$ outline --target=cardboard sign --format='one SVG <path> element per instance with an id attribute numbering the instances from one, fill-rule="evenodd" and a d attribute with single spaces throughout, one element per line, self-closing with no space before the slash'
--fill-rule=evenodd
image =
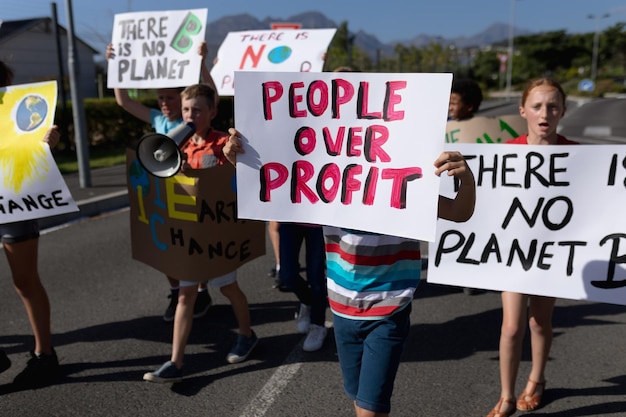
<path id="1" fill-rule="evenodd" d="M 237 157 L 239 213 L 242 218 L 299 222 L 329 225 L 424 240 L 434 240 L 437 211 L 439 183 L 433 164 L 442 151 L 452 74 L 264 73 L 243 71 L 236 73 L 235 117 L 238 131 L 243 135 L 245 153 Z"/>
<path id="2" fill-rule="evenodd" d="M 437 241 L 429 246 L 428 282 L 572 299 L 626 304 L 626 218 L 623 211 L 626 206 L 626 147 L 617 145 L 570 145 L 556 146 L 455 144 L 447 146 L 464 153 L 477 181 L 476 209 L 472 217 L 467 223 L 454 223 L 440 219 L 437 229 Z M 442 180 L 442 195 L 454 195 L 453 180 Z"/>
<path id="3" fill-rule="evenodd" d="M 113 29 L 112 42 L 116 56 L 108 61 L 108 69 L 107 84 L 108 88 L 168 88 L 183 87 L 198 83 L 202 61 L 197 49 L 205 37 L 207 9 L 194 9 L 192 10 L 124 13 L 115 15 Z"/>
<path id="4" fill-rule="evenodd" d="M 45 217 L 71 212 L 78 210 L 53 158 L 48 144 L 42 141 L 53 124 L 56 107 L 57 89 L 56 81 L 11 86 L 0 88 L 0 224 Z"/>
<path id="5" fill-rule="evenodd" d="M 220 95 L 234 95 L 234 71 L 275 71 L 298 72 L 322 72 L 326 51 L 337 29 L 332 29 L 310 29 L 296 30 L 290 29 L 230 32 L 225 39 L 218 50 L 217 61 L 211 71 L 211 75 L 215 82 Z"/>
<path id="6" fill-rule="evenodd" d="M 218 166 L 210 169 L 195 170 L 166 179 L 157 178 L 147 173 L 136 159 L 135 151 L 127 150 L 127 164 L 131 227 L 132 257 L 178 280 L 201 281 L 217 277 L 236 270 L 240 266 L 265 254 L 265 223 L 238 219 L 234 168 L 229 165 Z"/>
<path id="7" fill-rule="evenodd" d="M 446 143 L 502 143 L 527 133 L 527 122 L 519 115 L 506 115 L 495 117 L 474 117 L 468 120 L 460 121 L 448 121 L 446 128 Z"/>

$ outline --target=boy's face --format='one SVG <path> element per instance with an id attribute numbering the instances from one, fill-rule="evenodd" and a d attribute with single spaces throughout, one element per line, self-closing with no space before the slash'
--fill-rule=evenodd
<path id="1" fill-rule="evenodd" d="M 461 97 L 458 93 L 451 93 L 449 101 L 448 117 L 452 120 L 458 120 L 456 121 L 467 119 L 473 117 L 473 106 L 465 104 Z"/>
<path id="2" fill-rule="evenodd" d="M 173 121 L 180 119 L 181 115 L 181 102 L 180 93 L 175 89 L 158 89 L 157 92 L 158 102 L 159 108 L 163 115 L 170 120 Z"/>
<path id="3" fill-rule="evenodd" d="M 199 135 L 204 135 L 211 126 L 211 123 L 216 114 L 216 109 L 208 104 L 207 98 L 203 96 L 191 98 L 183 97 L 182 100 L 182 114 L 184 122 L 191 122 L 195 125 L 196 131 Z"/>

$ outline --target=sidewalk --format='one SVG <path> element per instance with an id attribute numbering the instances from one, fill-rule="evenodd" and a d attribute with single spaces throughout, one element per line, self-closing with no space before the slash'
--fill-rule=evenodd
<path id="1" fill-rule="evenodd" d="M 90 170 L 91 187 L 80 188 L 80 177 L 78 173 L 68 174 L 63 176 L 69 190 L 80 211 L 51 217 L 43 218 L 39 220 L 41 229 L 51 228 L 59 225 L 85 218 L 96 216 L 102 213 L 119 209 L 128 206 L 128 196 L 126 180 L 126 166 L 124 164 L 111 167 L 95 169 Z"/>

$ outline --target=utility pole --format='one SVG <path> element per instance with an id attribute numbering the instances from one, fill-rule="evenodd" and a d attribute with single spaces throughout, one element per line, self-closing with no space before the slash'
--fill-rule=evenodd
<path id="1" fill-rule="evenodd" d="M 600 35 L 599 26 L 599 20 L 601 19 L 610 17 L 610 13 L 606 13 L 601 16 L 596 16 L 592 14 L 588 14 L 587 18 L 595 20 L 595 31 L 593 41 L 592 58 L 591 75 L 591 79 L 595 84 L 597 73 L 598 50 L 599 48 L 599 33 Z"/>
<path id="2" fill-rule="evenodd" d="M 74 129 L 77 157 L 79 172 L 79 181 L 81 188 L 86 188 L 91 187 L 91 180 L 89 162 L 89 153 L 85 122 L 85 116 L 82 97 L 80 91 L 78 80 L 78 63 L 73 21 L 72 0 L 66 0 L 66 7 L 68 27 L 67 35 L 68 41 L 68 64 L 73 115 Z"/>
<path id="3" fill-rule="evenodd" d="M 67 126 L 67 96 L 65 86 L 65 79 L 63 63 L 63 57 L 61 45 L 61 37 L 59 29 L 59 25 L 56 4 L 57 3 L 53 2 L 51 3 L 52 9 L 54 33 L 57 56 L 58 74 L 57 82 L 60 95 L 60 101 L 61 113 L 59 118 L 60 120 L 60 132 L 63 141 L 67 140 L 67 144 L 70 145 L 70 141 Z"/>
<path id="4" fill-rule="evenodd" d="M 507 67 L 506 82 L 506 93 L 507 99 L 511 100 L 512 76 L 513 61 L 514 47 L 514 32 L 515 10 L 515 0 L 510 0 L 510 17 L 509 30 L 508 53 Z"/>

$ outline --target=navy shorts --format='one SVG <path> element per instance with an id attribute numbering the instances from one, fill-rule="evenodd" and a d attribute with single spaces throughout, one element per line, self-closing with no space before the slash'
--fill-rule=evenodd
<path id="1" fill-rule="evenodd" d="M 17 243 L 28 240 L 38 238 L 40 234 L 39 224 L 37 220 L 25 220 L 27 221 L 22 221 L 4 224 L 0 224 L 0 235 L 2 243 Z"/>
<path id="2" fill-rule="evenodd" d="M 384 413 L 389 413 L 395 378 L 400 362 L 401 354 L 410 329 L 410 321 L 411 303 L 403 309 L 390 317 L 378 320 L 353 320 L 334 315 L 334 332 L 340 364 L 343 376 L 345 391 L 349 398 L 355 401 L 357 406 L 370 411 Z"/>

